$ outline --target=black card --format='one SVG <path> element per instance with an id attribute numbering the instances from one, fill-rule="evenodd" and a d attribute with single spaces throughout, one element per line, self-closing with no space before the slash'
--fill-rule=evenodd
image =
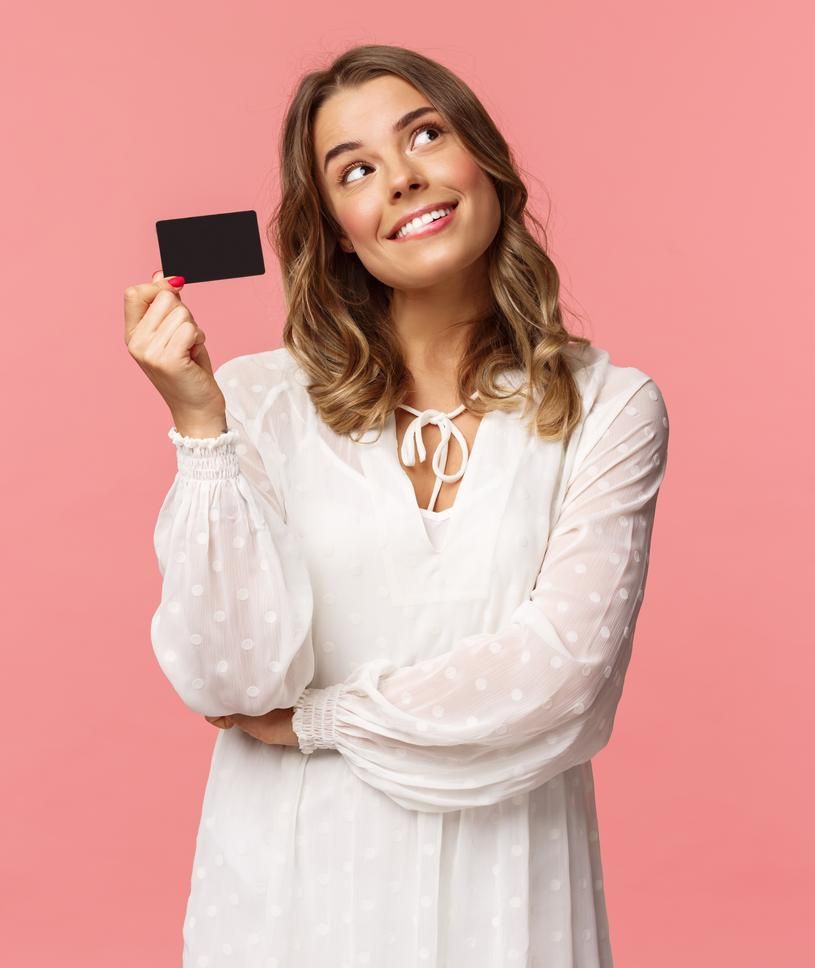
<path id="1" fill-rule="evenodd" d="M 160 220 L 156 225 L 163 276 L 184 276 L 185 284 L 264 274 L 265 270 L 256 211 L 250 210 L 199 216 Z"/>

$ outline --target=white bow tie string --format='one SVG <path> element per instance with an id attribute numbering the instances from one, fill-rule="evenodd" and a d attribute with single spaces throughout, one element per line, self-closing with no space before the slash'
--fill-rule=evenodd
<path id="1" fill-rule="evenodd" d="M 426 459 L 426 450 L 423 438 L 423 429 L 429 422 L 439 427 L 441 434 L 441 439 L 433 454 L 432 467 L 437 480 L 427 510 L 432 511 L 443 482 L 456 482 L 462 477 L 467 467 L 469 456 L 467 441 L 460 429 L 452 422 L 452 418 L 457 416 L 466 409 L 466 405 L 462 404 L 449 413 L 432 408 L 421 411 L 400 403 L 400 407 L 414 414 L 415 418 L 407 428 L 401 446 L 401 455 L 403 463 L 407 466 L 413 466 L 416 462 L 416 454 L 418 450 L 420 463 Z M 462 459 L 458 470 L 450 474 L 445 473 L 450 437 L 455 437 L 461 447 Z M 472 396 L 477 396 L 477 390 Z"/>

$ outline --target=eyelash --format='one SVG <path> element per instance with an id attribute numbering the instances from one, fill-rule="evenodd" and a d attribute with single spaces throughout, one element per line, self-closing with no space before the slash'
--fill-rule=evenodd
<path id="1" fill-rule="evenodd" d="M 447 133 L 447 127 L 437 123 L 426 123 L 413 130 L 412 137 L 426 129 L 432 129 L 436 130 L 440 133 Z M 340 184 L 345 184 L 344 178 L 348 172 L 359 166 L 370 167 L 367 163 L 358 160 L 351 163 L 340 172 L 337 179 Z"/>

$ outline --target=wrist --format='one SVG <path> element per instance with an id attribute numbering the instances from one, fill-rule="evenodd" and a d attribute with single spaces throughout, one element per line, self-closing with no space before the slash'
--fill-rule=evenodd
<path id="1" fill-rule="evenodd" d="M 228 430 L 225 413 L 221 415 L 211 416 L 173 414 L 174 428 L 183 436 L 199 439 L 219 436 Z"/>

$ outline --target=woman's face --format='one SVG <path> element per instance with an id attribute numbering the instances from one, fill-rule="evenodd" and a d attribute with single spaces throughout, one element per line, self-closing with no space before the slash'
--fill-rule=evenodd
<path id="1" fill-rule="evenodd" d="M 426 97 L 402 79 L 388 74 L 332 96 L 317 111 L 314 127 L 315 162 L 321 191 L 330 211 L 343 230 L 340 244 L 346 252 L 353 251 L 373 276 L 396 290 L 422 289 L 455 279 L 484 254 L 500 226 L 500 204 L 492 182 L 445 123 L 445 119 L 435 109 L 412 119 L 402 130 L 394 131 L 394 125 L 407 113 L 429 105 Z M 408 214 L 429 204 L 448 207 L 449 202 L 458 203 L 448 225 L 433 234 L 416 233 L 399 242 L 389 238 L 397 224 Z M 362 145 L 333 155 L 324 169 L 324 160 L 333 147 L 354 140 Z"/>

